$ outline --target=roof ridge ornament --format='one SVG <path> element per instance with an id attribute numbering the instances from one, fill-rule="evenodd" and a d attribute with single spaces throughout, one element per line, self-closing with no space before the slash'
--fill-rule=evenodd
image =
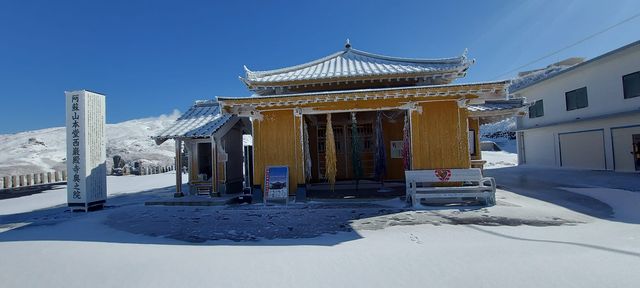
<path id="1" fill-rule="evenodd" d="M 465 48 L 462 54 L 463 59 L 464 58 L 467 58 L 468 50 L 468 48 Z"/>
<path id="2" fill-rule="evenodd" d="M 345 47 L 345 49 L 351 49 L 352 45 L 351 46 L 350 41 L 348 37 L 346 40 Z"/>

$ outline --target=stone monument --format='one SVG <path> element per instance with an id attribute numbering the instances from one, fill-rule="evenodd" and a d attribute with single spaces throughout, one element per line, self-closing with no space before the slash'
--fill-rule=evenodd
<path id="1" fill-rule="evenodd" d="M 97 93 L 85 90 L 65 92 L 66 100 L 66 129 L 67 151 L 67 194 L 68 206 L 74 210 L 82 210 L 87 211 L 102 208 L 107 199 L 106 168 L 106 146 L 105 123 L 105 96 Z"/>

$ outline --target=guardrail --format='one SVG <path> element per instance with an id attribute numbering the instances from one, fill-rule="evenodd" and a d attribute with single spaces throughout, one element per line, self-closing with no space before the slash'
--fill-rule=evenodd
<path id="1" fill-rule="evenodd" d="M 0 177 L 0 189 L 13 189 L 23 187 L 28 187 L 45 184 L 64 184 L 67 180 L 67 174 L 65 170 L 62 171 L 46 172 L 21 175 L 13 175 Z M 135 175 L 149 175 L 163 173 L 175 170 L 175 166 L 171 165 L 172 166 L 144 166 L 140 168 L 139 174 L 132 174 Z M 130 167 L 123 169 L 123 174 L 128 175 L 132 175 Z"/>

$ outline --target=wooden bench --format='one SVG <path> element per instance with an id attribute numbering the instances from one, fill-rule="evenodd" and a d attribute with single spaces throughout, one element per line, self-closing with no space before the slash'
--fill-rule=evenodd
<path id="1" fill-rule="evenodd" d="M 410 200 L 414 208 L 417 208 L 422 199 L 428 200 L 435 199 L 450 199 L 462 201 L 462 198 L 478 198 L 483 199 L 486 205 L 495 205 L 495 196 L 496 186 L 494 178 L 490 177 L 483 177 L 480 169 L 475 168 L 469 169 L 447 169 L 425 170 L 413 170 L 405 171 L 406 187 L 406 199 L 408 203 Z"/>

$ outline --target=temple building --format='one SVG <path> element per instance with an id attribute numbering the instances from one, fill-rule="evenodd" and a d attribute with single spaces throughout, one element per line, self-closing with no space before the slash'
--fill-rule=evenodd
<path id="1" fill-rule="evenodd" d="M 509 81 L 500 81 L 476 83 L 453 83 L 457 79 L 464 77 L 474 60 L 468 58 L 466 52 L 457 57 L 438 59 L 415 59 L 391 57 L 369 53 L 355 49 L 347 42 L 344 49 L 331 55 L 303 64 L 268 71 L 252 71 L 245 67 L 246 75 L 240 79 L 254 95 L 250 97 L 217 97 L 217 104 L 225 115 L 251 120 L 245 131 L 251 131 L 253 138 L 252 184 L 255 190 L 265 189 L 267 167 L 282 166 L 288 167 L 288 194 L 293 195 L 302 190 L 315 188 L 334 190 L 342 183 L 360 183 L 377 187 L 382 183 L 394 183 L 404 192 L 404 170 L 483 167 L 479 136 L 479 125 L 515 115 L 524 107 L 522 99 L 508 99 L 507 92 Z"/>

